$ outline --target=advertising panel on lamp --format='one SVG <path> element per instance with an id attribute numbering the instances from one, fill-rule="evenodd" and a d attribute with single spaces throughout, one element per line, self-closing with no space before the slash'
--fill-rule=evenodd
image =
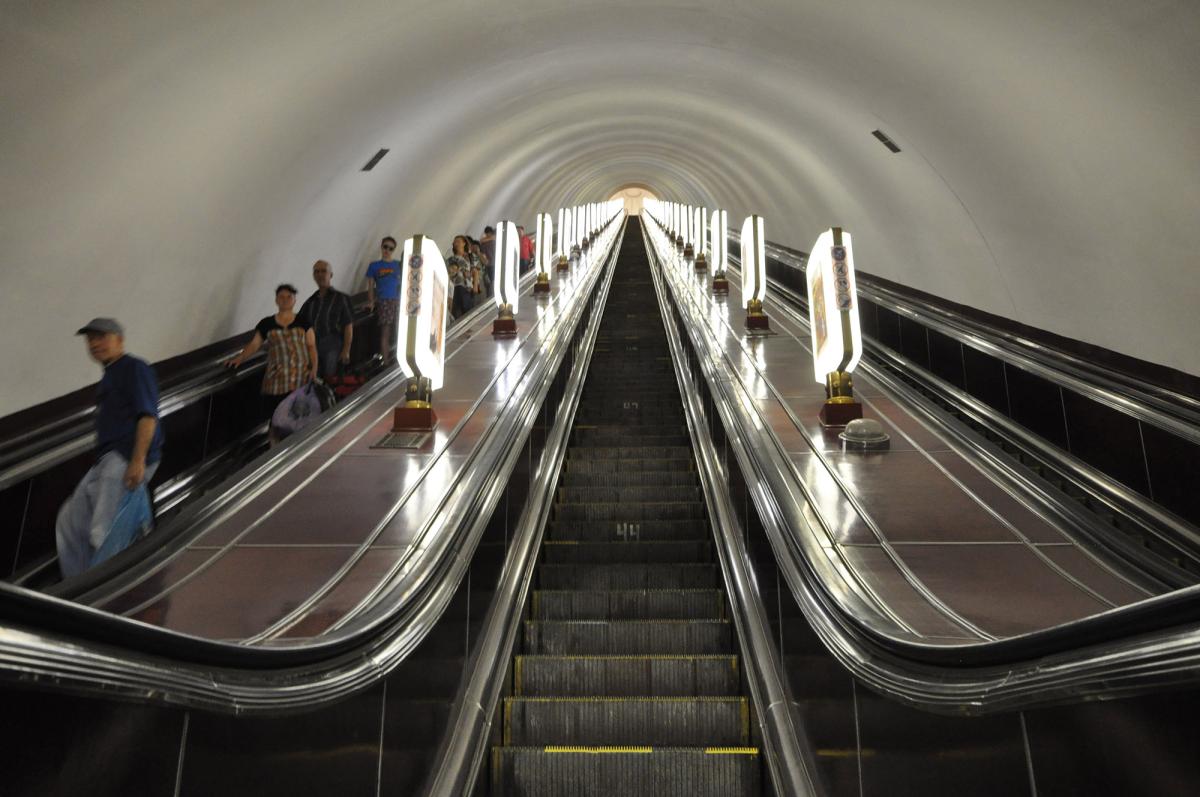
<path id="1" fill-rule="evenodd" d="M 742 306 L 746 308 L 751 300 L 766 301 L 765 250 L 764 227 L 762 216 L 753 215 L 745 219 L 741 232 L 741 261 L 743 281 Z"/>
<path id="2" fill-rule="evenodd" d="M 549 267 L 552 254 L 553 226 L 550 214 L 544 213 L 537 216 L 535 247 L 535 269 L 537 273 L 545 273 Z"/>
<path id="3" fill-rule="evenodd" d="M 495 293 L 495 303 L 498 308 L 506 304 L 511 306 L 512 314 L 517 315 L 519 294 L 518 287 L 518 274 L 520 247 L 515 222 L 505 220 L 497 223 L 495 247 L 495 260 L 493 274 L 493 282 Z"/>
<path id="4" fill-rule="evenodd" d="M 822 233 L 813 246 L 807 267 L 807 279 L 814 360 L 814 375 L 817 382 L 825 384 L 827 375 L 836 371 L 852 372 L 861 357 L 862 345 L 854 272 L 851 236 L 839 228 L 833 228 Z"/>
<path id="5" fill-rule="evenodd" d="M 432 389 L 441 388 L 443 381 L 450 294 L 448 272 L 439 248 L 434 241 L 422 235 L 416 235 L 406 241 L 403 248 L 403 271 L 400 289 L 401 303 L 397 342 L 398 359 L 402 372 L 409 377 L 425 377 L 430 379 Z"/>

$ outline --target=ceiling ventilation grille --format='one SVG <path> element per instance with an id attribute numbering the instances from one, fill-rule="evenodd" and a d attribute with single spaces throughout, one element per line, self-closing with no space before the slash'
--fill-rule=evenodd
<path id="1" fill-rule="evenodd" d="M 897 153 L 901 152 L 901 149 L 884 133 L 880 130 L 877 129 L 872 131 L 872 135 L 877 138 L 880 142 L 892 152 Z"/>
<path id="2" fill-rule="evenodd" d="M 363 166 L 362 171 L 365 172 L 371 171 L 390 150 L 385 148 L 380 150 Z"/>

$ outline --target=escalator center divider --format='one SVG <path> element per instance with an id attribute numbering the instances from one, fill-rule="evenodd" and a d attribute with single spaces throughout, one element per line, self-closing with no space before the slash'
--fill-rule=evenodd
<path id="1" fill-rule="evenodd" d="M 529 614 L 513 665 L 513 693 L 502 706 L 502 744 L 492 751 L 491 795 L 621 794 L 626 797 L 682 795 L 761 795 L 761 755 L 751 744 L 749 699 L 743 690 L 737 646 L 663 324 L 654 297 L 650 266 L 636 217 L 630 219 L 616 267 L 535 576 Z"/>

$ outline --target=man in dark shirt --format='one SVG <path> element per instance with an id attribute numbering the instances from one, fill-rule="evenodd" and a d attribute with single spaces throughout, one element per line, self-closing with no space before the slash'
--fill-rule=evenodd
<path id="1" fill-rule="evenodd" d="M 65 578 L 83 572 L 108 535 L 125 492 L 134 490 L 152 478 L 161 458 L 163 435 L 158 419 L 158 389 L 153 369 L 145 362 L 124 352 L 123 328 L 114 319 L 96 318 L 75 333 L 86 336 L 89 354 L 105 368 L 97 394 L 96 433 L 96 461 L 58 513 L 56 527 L 56 538 L 61 572 Z"/>
<path id="2" fill-rule="evenodd" d="M 336 375 L 339 363 L 349 363 L 353 334 L 353 314 L 348 296 L 332 287 L 332 269 L 328 261 L 318 260 L 313 267 L 313 278 L 319 288 L 303 303 L 299 314 L 311 324 L 315 334 L 320 374 L 327 379 Z"/>

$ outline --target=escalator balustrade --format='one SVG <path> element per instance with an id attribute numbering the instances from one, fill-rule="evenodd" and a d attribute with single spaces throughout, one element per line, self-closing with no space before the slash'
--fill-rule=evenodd
<path id="1" fill-rule="evenodd" d="M 537 570 L 520 652 L 513 661 L 513 693 L 502 704 L 502 745 L 492 749 L 492 795 L 736 795 L 761 793 L 761 759 L 751 737 L 750 703 L 742 687 L 735 632 L 730 617 L 661 318 L 654 300 L 648 261 L 633 218 L 623 244 Z"/>

